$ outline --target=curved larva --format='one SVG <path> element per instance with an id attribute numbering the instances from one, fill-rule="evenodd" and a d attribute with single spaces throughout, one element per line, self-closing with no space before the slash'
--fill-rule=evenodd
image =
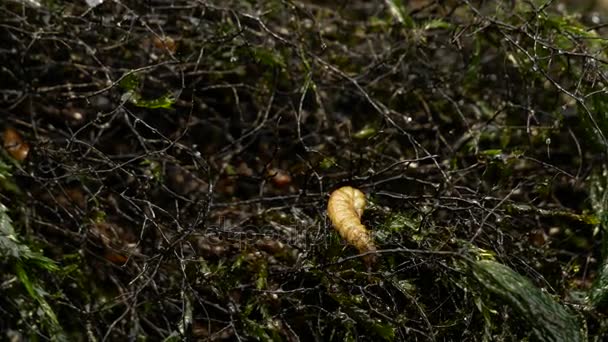
<path id="1" fill-rule="evenodd" d="M 349 186 L 345 186 L 334 191 L 331 195 L 328 204 L 328 215 L 334 227 L 344 240 L 355 247 L 360 253 L 364 253 L 376 250 L 370 233 L 360 220 L 366 205 L 366 199 L 364 193 L 359 190 Z M 364 257 L 365 262 L 369 265 L 375 263 L 375 254 L 369 254 Z"/>

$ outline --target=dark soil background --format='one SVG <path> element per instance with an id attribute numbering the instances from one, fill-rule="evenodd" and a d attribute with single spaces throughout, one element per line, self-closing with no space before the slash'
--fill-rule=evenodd
<path id="1" fill-rule="evenodd" d="M 196 1 L 91 1 L 27 0 L 0 3 L 0 121 L 3 145 L 0 161 L 0 323 L 1 337 L 13 341 L 204 341 L 208 340 L 323 341 L 549 341 L 602 340 L 608 329 L 605 308 L 608 268 L 602 268 L 606 200 L 606 161 L 608 126 L 606 15 L 591 4 L 577 7 L 555 1 Z M 326 217 L 328 194 L 344 184 L 362 189 L 370 202 L 363 218 L 379 248 L 378 264 L 368 270 L 355 249 L 341 240 Z"/>

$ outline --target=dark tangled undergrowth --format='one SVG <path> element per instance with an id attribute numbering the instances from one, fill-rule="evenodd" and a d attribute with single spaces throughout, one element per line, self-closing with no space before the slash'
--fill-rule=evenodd
<path id="1" fill-rule="evenodd" d="M 590 7 L 578 8 L 555 1 L 244 1 L 155 0 L 145 1 L 91 1 L 27 0 L 0 3 L 0 123 L 3 132 L 0 171 L 0 332 L 10 341 L 179 341 L 183 340 L 348 341 L 600 341 L 607 332 L 605 303 L 608 273 L 602 248 L 607 220 L 606 165 L 608 119 L 606 15 Z M 370 203 L 362 219 L 373 234 L 378 251 L 378 264 L 368 270 L 357 250 L 343 242 L 327 221 L 327 194 L 345 184 L 364 190 Z"/>

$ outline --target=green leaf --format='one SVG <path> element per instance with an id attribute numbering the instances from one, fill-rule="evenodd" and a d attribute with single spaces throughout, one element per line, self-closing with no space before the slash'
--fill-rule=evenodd
<path id="1" fill-rule="evenodd" d="M 608 301 L 608 235 L 605 228 L 608 227 L 608 196 L 607 181 L 604 173 L 594 172 L 590 178 L 590 196 L 592 207 L 596 215 L 599 219 L 601 227 L 604 231 L 602 243 L 602 256 L 603 260 L 597 276 L 589 292 L 588 300 L 591 305 L 598 307 L 605 305 Z"/>
<path id="2" fill-rule="evenodd" d="M 475 263 L 473 267 L 474 274 L 478 281 L 490 291 L 503 299 L 520 314 L 524 322 L 527 322 L 539 341 L 567 341 L 574 342 L 587 340 L 578 318 L 567 309 L 556 301 L 548 294 L 539 289 L 527 278 L 517 273 L 510 268 L 497 262 L 489 260 L 482 260 Z"/>
<path id="3" fill-rule="evenodd" d="M 267 267 L 265 263 L 261 263 L 259 272 L 258 273 L 258 277 L 256 280 L 256 289 L 261 290 L 267 287 L 267 282 L 268 272 Z"/>
<path id="4" fill-rule="evenodd" d="M 319 166 L 323 169 L 325 170 L 330 168 L 335 165 L 336 165 L 336 159 L 332 157 L 326 157 L 321 161 Z"/>
<path id="5" fill-rule="evenodd" d="M 392 16 L 399 22 L 407 28 L 414 28 L 414 22 L 410 15 L 406 11 L 402 0 L 386 0 L 386 3 Z"/>
<path id="6" fill-rule="evenodd" d="M 138 107 L 148 108 L 150 109 L 165 108 L 170 109 L 177 99 L 173 94 L 169 93 L 154 99 L 143 99 L 140 93 L 137 91 L 140 84 L 140 76 L 134 72 L 126 74 L 120 81 L 118 86 L 126 91 L 122 96 L 122 101 L 129 101 Z"/>
<path id="7" fill-rule="evenodd" d="M 0 257 L 10 257 L 18 259 L 25 262 L 29 262 L 50 271 L 57 271 L 59 269 L 55 262 L 39 253 L 31 250 L 28 246 L 20 242 L 12 225 L 12 221 L 8 214 L 8 209 L 0 202 Z"/>
<path id="8" fill-rule="evenodd" d="M 8 164 L 1 160 L 0 161 L 0 188 L 17 195 L 21 195 L 22 193 L 21 191 L 14 181 L 12 177 L 12 165 Z"/>
<path id="9" fill-rule="evenodd" d="M 443 29 L 447 29 L 451 28 L 451 24 L 440 19 L 435 19 L 429 21 L 423 25 L 424 30 Z"/>
<path id="10" fill-rule="evenodd" d="M 140 83 L 140 79 L 138 75 L 134 72 L 131 72 L 127 74 L 120 80 L 119 85 L 123 90 L 129 91 L 133 91 L 138 88 Z"/>
<path id="11" fill-rule="evenodd" d="M 173 95 L 168 93 L 158 98 L 150 100 L 143 100 L 139 95 L 131 97 L 131 101 L 135 106 L 140 107 L 146 108 L 153 109 L 161 108 L 170 109 L 173 104 L 177 101 Z"/>
<path id="12" fill-rule="evenodd" d="M 26 258 L 32 254 L 28 246 L 21 244 L 17 238 L 11 219 L 7 213 L 8 209 L 0 202 L 0 256 L 7 257 L 22 258 Z"/>
<path id="13" fill-rule="evenodd" d="M 373 126 L 366 125 L 366 126 L 357 132 L 352 135 L 356 139 L 361 139 L 361 140 L 369 138 L 375 135 L 377 132 L 376 128 L 372 127 Z"/>
<path id="14" fill-rule="evenodd" d="M 25 288 L 28 293 L 38 304 L 41 311 L 46 318 L 44 322 L 52 333 L 54 340 L 65 340 L 65 336 L 63 334 L 63 330 L 54 311 L 44 297 L 48 294 L 37 284 L 28 277 L 27 273 L 20 262 L 15 263 L 15 272 L 18 278 Z"/>

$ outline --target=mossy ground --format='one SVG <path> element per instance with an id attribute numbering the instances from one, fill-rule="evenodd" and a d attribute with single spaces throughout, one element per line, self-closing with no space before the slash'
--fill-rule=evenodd
<path id="1" fill-rule="evenodd" d="M 560 341 L 601 340 L 607 332 L 605 300 L 607 295 L 606 236 L 608 121 L 606 15 L 549 1 L 347 1 L 106 1 L 91 9 L 84 1 L 5 1 L 0 6 L 0 122 L 4 133 L 0 169 L 0 311 L 0 331 L 13 340 L 123 341 L 232 340 Z M 342 185 L 359 187 L 371 201 L 362 221 L 374 232 L 380 263 L 369 271 L 354 248 L 344 245 L 325 217 L 328 192 Z"/>

